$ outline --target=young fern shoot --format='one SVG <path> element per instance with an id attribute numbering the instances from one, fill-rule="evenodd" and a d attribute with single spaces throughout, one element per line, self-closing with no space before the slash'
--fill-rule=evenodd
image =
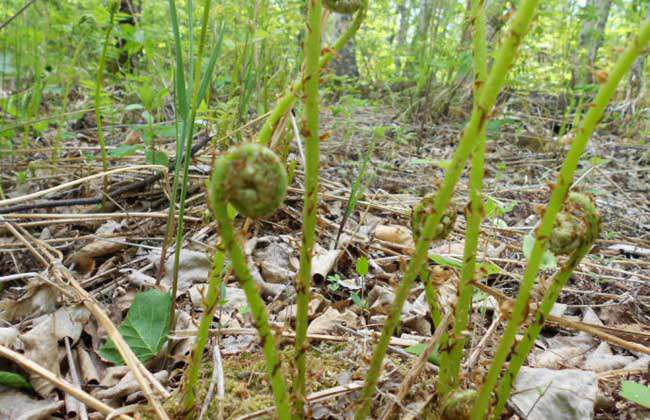
<path id="1" fill-rule="evenodd" d="M 234 206 L 238 212 L 247 217 L 256 218 L 271 215 L 282 203 L 286 194 L 287 184 L 287 177 L 285 169 L 279 158 L 269 149 L 263 146 L 249 143 L 231 149 L 217 160 L 208 188 L 208 198 L 211 210 L 219 225 L 222 244 L 230 257 L 233 269 L 241 287 L 245 293 L 253 319 L 254 324 L 258 331 L 266 361 L 266 365 L 275 401 L 278 417 L 283 420 L 292 417 L 280 358 L 276 343 L 276 339 L 271 329 L 267 310 L 247 263 L 246 256 L 239 242 L 227 209 L 228 202 Z"/>
<path id="2" fill-rule="evenodd" d="M 442 185 L 437 194 L 433 207 L 433 212 L 427 216 L 420 240 L 416 243 L 416 250 L 401 281 L 395 294 L 395 299 L 377 344 L 370 364 L 358 409 L 355 415 L 356 420 L 364 419 L 369 415 L 372 398 L 375 393 L 383 362 L 391 337 L 398 325 L 402 308 L 408 296 L 414 281 L 420 272 L 427 256 L 428 249 L 435 235 L 435 231 L 440 223 L 451 200 L 452 195 L 470 154 L 475 148 L 479 134 L 483 129 L 494 106 L 508 71 L 514 61 L 516 51 L 522 41 L 532 19 L 538 0 L 523 0 L 513 18 L 511 27 L 499 50 L 492 69 L 480 96 L 479 105 L 474 108 L 469 122 L 464 130 L 457 148 L 453 156 Z"/>
<path id="3" fill-rule="evenodd" d="M 438 392 L 443 398 L 459 386 L 460 366 L 466 341 L 464 332 L 468 328 L 471 309 L 473 290 L 471 283 L 474 279 L 478 245 L 483 214 L 483 200 L 482 196 L 486 138 L 486 130 L 484 126 L 479 133 L 476 148 L 473 152 L 470 177 L 470 202 L 468 207 L 467 226 L 464 249 L 462 273 L 458 288 L 458 299 L 455 310 L 455 320 L 452 335 L 448 346 L 444 347 L 441 356 L 441 370 L 438 382 Z M 485 12 L 485 2 L 480 0 L 471 0 L 470 21 L 473 25 L 473 58 L 475 75 L 474 84 L 474 108 L 478 107 L 478 99 L 487 77 L 488 68 L 487 63 L 487 28 Z"/>
<path id="4" fill-rule="evenodd" d="M 557 180 L 537 231 L 535 241 L 519 290 L 510 319 L 503 333 L 502 338 L 472 411 L 471 418 L 475 420 L 486 418 L 494 388 L 515 341 L 516 335 L 528 312 L 529 300 L 544 253 L 549 244 L 557 215 L 560 211 L 566 198 L 581 156 L 585 149 L 589 139 L 615 92 L 618 84 L 650 41 L 650 19 L 642 23 L 640 31 L 617 61 L 607 79 L 601 86 L 597 95 L 577 131 L 566 158 L 560 170 Z"/>
<path id="5" fill-rule="evenodd" d="M 209 331 L 215 313 L 219 305 L 221 294 L 221 287 L 223 283 L 223 272 L 225 260 L 225 253 L 220 249 L 215 252 L 212 270 L 210 276 L 207 294 L 205 300 L 204 311 L 199 324 L 196 342 L 193 348 L 185 379 L 185 386 L 183 398 L 183 412 L 190 414 L 196 407 L 196 397 L 202 359 L 209 337 Z"/>
<path id="6" fill-rule="evenodd" d="M 303 417 L 306 382 L 306 354 L 308 347 L 307 333 L 308 321 L 308 308 L 311 295 L 311 260 L 315 243 L 319 180 L 320 159 L 319 114 L 319 90 L 320 68 L 319 61 L 320 57 L 322 34 L 322 19 L 323 9 L 321 0 L 309 0 L 308 5 L 305 46 L 304 51 L 305 58 L 304 71 L 304 125 L 307 129 L 305 152 L 306 157 L 305 180 L 305 191 L 303 209 L 303 220 L 302 243 L 300 255 L 300 265 L 296 287 L 296 333 L 294 362 L 297 370 L 293 385 L 293 415 L 298 418 Z"/>
<path id="7" fill-rule="evenodd" d="M 515 348 L 507 370 L 503 375 L 497 389 L 497 401 L 492 417 L 499 420 L 505 408 L 514 381 L 524 363 L 543 327 L 545 321 L 566 283 L 583 258 L 589 253 L 600 232 L 600 216 L 592 200 L 584 194 L 576 193 L 571 193 L 563 211 L 559 215 L 551 235 L 550 248 L 556 255 L 569 255 L 560 270 L 550 280 L 550 285 L 547 290 L 540 305 L 534 314 L 532 323 L 527 329 L 522 339 Z"/>
<path id="8" fill-rule="evenodd" d="M 268 146 L 277 127 L 284 115 L 292 109 L 299 95 L 303 90 L 302 86 L 305 81 L 303 77 L 291 84 L 286 93 L 280 98 L 268 117 L 265 121 L 257 136 L 257 142 Z M 348 28 L 339 39 L 320 56 L 319 63 L 320 70 L 325 68 L 328 64 L 343 48 L 354 36 L 359 29 L 367 14 L 369 0 L 357 0 L 358 7 L 355 11 L 355 18 Z M 329 3 L 338 1 L 334 0 Z"/>

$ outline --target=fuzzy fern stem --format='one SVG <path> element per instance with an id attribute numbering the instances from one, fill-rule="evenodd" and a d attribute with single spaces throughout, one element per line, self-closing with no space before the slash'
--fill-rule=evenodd
<path id="1" fill-rule="evenodd" d="M 452 337 L 449 344 L 441 354 L 441 370 L 438 382 L 438 393 L 443 397 L 458 387 L 461 361 L 466 341 L 466 337 L 464 333 L 468 326 L 471 309 L 473 290 L 471 283 L 474 279 L 480 228 L 484 211 L 482 194 L 486 140 L 486 130 L 484 126 L 479 134 L 476 147 L 472 155 L 472 161 L 470 177 L 470 199 L 464 248 L 463 265 L 459 286 L 459 295 L 455 310 L 455 319 Z M 473 26 L 473 54 L 475 75 L 474 84 L 474 107 L 478 107 L 478 99 L 480 91 L 486 80 L 488 71 L 487 60 L 487 29 L 485 11 L 485 2 L 481 0 L 472 0 L 470 15 L 470 20 Z"/>
<path id="2" fill-rule="evenodd" d="M 209 284 L 202 315 L 200 322 L 196 341 L 191 356 L 189 365 L 187 370 L 185 386 L 183 398 L 183 411 L 192 417 L 193 411 L 196 407 L 196 395 L 197 387 L 200 375 L 200 368 L 204 352 L 208 342 L 210 328 L 215 313 L 218 307 L 221 296 L 221 287 L 223 283 L 222 273 L 224 268 L 225 254 L 221 250 L 217 250 L 214 257 L 213 266 L 210 277 Z"/>
<path id="3" fill-rule="evenodd" d="M 556 217 L 559 212 L 568 193 L 576 169 L 590 137 L 603 115 L 607 105 L 613 96 L 620 81 L 625 74 L 631 67 L 635 60 L 647 46 L 650 39 L 650 20 L 646 20 L 641 26 L 639 34 L 630 44 L 617 61 L 607 79 L 601 86 L 595 99 L 577 131 L 566 158 L 562 166 L 548 204 L 536 233 L 536 238 L 520 287 L 514 306 L 511 317 L 503 333 L 502 338 L 480 392 L 472 410 L 472 420 L 484 419 L 487 415 L 493 391 L 499 378 L 500 373 L 509 355 L 515 340 L 516 334 L 528 311 L 529 300 L 541 262 L 543 254 L 548 245 L 555 222 Z"/>
<path id="4" fill-rule="evenodd" d="M 320 68 L 319 62 L 322 36 L 322 20 L 323 8 L 321 0 L 309 0 L 308 5 L 305 46 L 304 85 L 304 125 L 307 129 L 305 152 L 306 157 L 305 180 L 305 191 L 303 209 L 303 220 L 302 243 L 300 257 L 300 267 L 296 284 L 296 334 L 294 359 L 296 370 L 292 391 L 294 418 L 304 418 L 304 411 L 306 380 L 306 353 L 308 349 L 307 331 L 308 321 L 308 310 L 311 293 L 311 261 L 315 242 L 318 199 L 320 158 L 319 117 L 319 90 Z"/>
<path id="5" fill-rule="evenodd" d="M 480 96 L 479 106 L 474 108 L 469 122 L 463 132 L 458 147 L 454 153 L 441 188 L 436 196 L 432 213 L 427 216 L 421 237 L 417 243 L 415 252 L 395 294 L 395 298 L 373 355 L 366 379 L 358 409 L 355 415 L 356 420 L 363 420 L 369 415 L 372 398 L 375 393 L 384 358 L 392 335 L 399 323 L 402 308 L 427 256 L 427 252 L 439 224 L 451 200 L 453 192 L 467 161 L 477 142 L 479 134 L 483 129 L 494 106 L 508 71 L 514 61 L 515 54 L 531 22 L 538 0 L 523 0 L 515 16 L 507 37 L 503 41 L 495 60 L 492 70 Z"/>
<path id="6" fill-rule="evenodd" d="M 260 130 L 257 136 L 257 142 L 263 145 L 269 145 L 274 132 L 282 117 L 293 108 L 299 94 L 302 93 L 302 86 L 305 81 L 301 76 L 301 79 L 293 82 L 287 91 L 279 100 Z M 328 64 L 343 48 L 354 36 L 359 29 L 367 14 L 368 6 L 368 0 L 361 0 L 361 5 L 355 14 L 355 18 L 346 31 L 327 51 L 324 51 L 319 61 L 320 69 L 325 68 Z"/>
<path id="7" fill-rule="evenodd" d="M 591 199 L 583 194 L 571 193 L 566 207 L 573 208 L 579 213 L 579 219 L 574 219 L 578 227 L 575 231 L 575 236 L 578 241 L 577 248 L 572 251 L 560 270 L 554 275 L 539 307 L 534 314 L 532 323 L 527 329 L 522 339 L 517 345 L 510 360 L 508 368 L 502 377 L 497 389 L 497 402 L 491 417 L 499 420 L 505 408 L 514 381 L 524 363 L 543 327 L 545 320 L 558 298 L 567 281 L 582 259 L 588 254 L 599 235 L 600 229 L 600 217 Z"/>
<path id="8" fill-rule="evenodd" d="M 217 160 L 208 189 L 208 197 L 212 213 L 219 224 L 222 244 L 227 251 L 235 274 L 247 298 L 254 324 L 258 331 L 266 361 L 266 365 L 275 401 L 278 417 L 283 420 L 291 418 L 288 394 L 275 337 L 270 327 L 267 309 L 247 264 L 246 256 L 238 240 L 231 220 L 228 213 L 227 204 L 231 203 L 242 215 L 249 217 L 260 217 L 274 212 L 282 202 L 286 194 L 287 181 L 285 168 L 277 156 L 269 149 L 256 144 L 246 144 L 232 149 Z"/>

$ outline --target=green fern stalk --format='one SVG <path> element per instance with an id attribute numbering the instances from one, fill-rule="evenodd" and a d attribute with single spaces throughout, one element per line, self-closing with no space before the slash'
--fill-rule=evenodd
<path id="1" fill-rule="evenodd" d="M 308 348 L 307 332 L 308 320 L 308 308 L 311 295 L 311 263 L 316 234 L 315 233 L 318 203 L 319 173 L 320 162 L 319 113 L 319 90 L 320 68 L 319 61 L 321 49 L 322 31 L 322 19 L 323 9 L 321 0 L 311 0 L 308 4 L 307 22 L 305 47 L 304 84 L 304 118 L 307 130 L 305 149 L 306 158 L 305 181 L 305 192 L 303 210 L 303 222 L 302 243 L 300 257 L 300 266 L 296 288 L 296 332 L 294 362 L 297 370 L 292 389 L 293 407 L 294 418 L 303 418 L 306 381 L 306 352 Z"/>
<path id="2" fill-rule="evenodd" d="M 217 160 L 208 189 L 208 198 L 211 210 L 219 225 L 222 244 L 229 254 L 232 266 L 241 287 L 245 293 L 255 326 L 258 331 L 266 361 L 266 365 L 275 401 L 278 417 L 283 420 L 291 418 L 291 412 L 278 350 L 276 344 L 276 339 L 270 327 L 267 309 L 247 264 L 246 256 L 236 236 L 231 219 L 228 214 L 228 203 L 232 204 L 242 215 L 249 217 L 259 217 L 270 214 L 278 208 L 286 194 L 287 181 L 284 166 L 273 152 L 262 146 L 249 143 L 232 149 Z"/>
<path id="3" fill-rule="evenodd" d="M 608 78 L 600 88 L 598 93 L 576 134 L 559 174 L 548 204 L 536 233 L 536 239 L 521 283 L 519 292 L 509 321 L 503 333 L 502 338 L 489 370 L 482 388 L 472 410 L 472 420 L 486 418 L 493 390 L 499 377 L 501 370 L 509 355 L 519 327 L 523 321 L 528 310 L 530 296 L 539 268 L 543 254 L 548 245 L 556 218 L 568 193 L 573 177 L 581 156 L 584 151 L 590 137 L 603 115 L 607 105 L 615 93 L 618 84 L 635 60 L 647 46 L 650 39 L 650 20 L 646 20 L 642 25 L 639 35 L 631 43 L 617 61 Z"/>
<path id="4" fill-rule="evenodd" d="M 441 188 L 436 196 L 433 213 L 428 216 L 421 236 L 417 243 L 415 253 L 395 294 L 395 298 L 379 340 L 375 348 L 357 412 L 354 417 L 358 420 L 365 419 L 369 414 L 372 397 L 375 393 L 384 358 L 391 338 L 399 322 L 402 307 L 411 290 L 413 283 L 426 259 L 429 246 L 434 236 L 436 228 L 440 222 L 451 200 L 455 186 L 459 179 L 470 154 L 473 150 L 493 108 L 508 71 L 514 61 L 516 52 L 528 28 L 539 0 L 523 0 L 515 16 L 507 37 L 503 41 L 487 81 L 482 91 L 478 107 L 474 108 L 469 122 L 464 130 L 457 148 L 453 156 Z"/>
<path id="5" fill-rule="evenodd" d="M 257 135 L 257 142 L 263 145 L 268 145 L 277 126 L 284 115 L 292 109 L 298 96 L 302 91 L 302 85 L 306 81 L 301 78 L 293 83 L 285 94 L 279 100 Z M 343 48 L 356 33 L 366 17 L 368 8 L 368 0 L 362 0 L 362 4 L 356 13 L 355 18 L 344 34 L 321 56 L 319 62 L 320 68 L 325 68 L 328 64 Z"/>
<path id="6" fill-rule="evenodd" d="M 576 235 L 579 245 L 571 254 L 560 270 L 551 279 L 549 288 L 535 314 L 532 323 L 527 329 L 522 339 L 516 346 L 509 363 L 508 369 L 503 376 L 497 388 L 497 401 L 491 418 L 500 419 L 509 397 L 512 385 L 542 329 L 546 318 L 554 305 L 567 281 L 580 262 L 590 251 L 600 232 L 600 217 L 591 199 L 582 194 L 570 193 L 568 201 L 569 207 L 576 207 L 581 214 L 579 223 L 584 223 L 583 231 Z"/>
<path id="7" fill-rule="evenodd" d="M 103 131 L 103 124 L 101 110 L 101 104 L 106 58 L 112 32 L 114 25 L 114 18 L 120 3 L 112 0 L 109 5 L 109 23 L 105 34 L 102 51 L 98 65 L 96 79 L 94 96 L 96 121 L 97 127 L 97 135 L 101 150 L 102 168 L 105 173 L 109 167 L 106 146 L 106 142 Z M 109 181 L 109 176 L 103 176 L 103 187 L 102 206 L 106 205 Z"/>
<path id="8" fill-rule="evenodd" d="M 200 322 L 196 340 L 187 371 L 183 400 L 183 409 L 190 417 L 196 407 L 196 396 L 200 374 L 200 369 L 204 352 L 208 342 L 210 328 L 221 297 L 221 289 L 223 282 L 222 274 L 224 269 L 225 255 L 221 250 L 217 250 L 214 257 L 213 267 L 211 272 L 207 294 L 205 300 L 202 317 Z"/>
<path id="9" fill-rule="evenodd" d="M 484 126 L 479 134 L 476 147 L 472 155 L 472 163 L 470 177 L 470 200 L 464 249 L 463 266 L 459 287 L 459 295 L 455 310 L 455 320 L 453 332 L 449 346 L 440 348 L 446 350 L 441 353 L 441 370 L 438 382 L 438 393 L 443 397 L 458 387 L 459 382 L 460 366 L 466 341 L 464 332 L 468 327 L 472 301 L 473 289 L 471 283 L 475 277 L 475 269 L 480 231 L 484 210 L 482 196 L 486 138 L 486 130 Z M 487 29 L 484 0 L 473 0 L 471 4 L 470 20 L 473 25 L 473 53 L 475 73 L 474 88 L 474 108 L 478 107 L 478 99 L 480 91 L 486 80 L 488 71 L 487 60 Z"/>

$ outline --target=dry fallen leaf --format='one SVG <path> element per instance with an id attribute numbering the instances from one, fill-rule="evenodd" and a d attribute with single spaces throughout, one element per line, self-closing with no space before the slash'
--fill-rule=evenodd
<path id="1" fill-rule="evenodd" d="M 411 230 L 406 227 L 399 225 L 380 225 L 376 227 L 374 234 L 376 238 L 380 240 L 398 245 L 405 246 L 410 248 L 414 247 Z"/>
<path id="2" fill-rule="evenodd" d="M 309 334 L 329 334 L 335 332 L 338 325 L 343 325 L 349 328 L 358 328 L 361 324 L 359 317 L 353 312 L 347 309 L 343 312 L 340 312 L 335 309 L 330 307 L 326 312 L 312 321 L 309 325 L 307 332 Z"/>

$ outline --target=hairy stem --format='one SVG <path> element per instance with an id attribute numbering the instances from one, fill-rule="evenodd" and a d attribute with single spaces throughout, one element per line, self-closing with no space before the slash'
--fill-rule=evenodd
<path id="1" fill-rule="evenodd" d="M 223 156 L 216 162 L 209 187 L 209 198 L 210 206 L 215 218 L 219 224 L 222 243 L 230 257 L 233 269 L 241 287 L 245 292 L 255 326 L 258 332 L 266 361 L 266 365 L 275 401 L 278 417 L 283 420 L 291 418 L 291 412 L 278 350 L 276 344 L 276 339 L 270 327 L 267 309 L 247 264 L 246 256 L 237 238 L 231 221 L 228 214 L 227 205 L 229 199 L 226 194 L 233 180 L 229 179 L 231 175 L 231 157 Z"/>
<path id="2" fill-rule="evenodd" d="M 292 83 L 288 90 L 279 100 L 257 135 L 257 142 L 264 145 L 269 145 L 274 132 L 282 117 L 293 108 L 298 95 L 302 90 L 302 85 L 307 81 L 302 78 Z M 320 57 L 319 64 L 320 68 L 325 68 L 328 64 L 343 48 L 347 43 L 357 32 L 366 16 L 368 7 L 368 0 L 362 0 L 362 6 L 357 12 L 354 20 L 350 26 L 342 36 Z"/>
<path id="3" fill-rule="evenodd" d="M 225 254 L 220 250 L 216 250 L 206 298 L 203 308 L 204 312 L 200 322 L 196 342 L 194 347 L 192 353 L 186 376 L 186 383 L 183 400 L 183 406 L 184 412 L 190 415 L 196 407 L 196 394 L 198 382 L 200 375 L 200 368 L 204 352 L 208 342 L 210 327 L 215 313 L 218 307 L 221 296 L 221 289 L 223 282 L 223 271 L 225 259 Z"/>
<path id="4" fill-rule="evenodd" d="M 459 287 L 458 299 L 455 310 L 455 321 L 450 346 L 445 347 L 441 355 L 441 370 L 438 383 L 438 393 L 443 397 L 458 387 L 459 383 L 460 365 L 466 341 L 464 331 L 468 328 L 473 292 L 473 287 L 471 283 L 474 279 L 480 228 L 484 212 L 482 195 L 486 138 L 486 130 L 484 126 L 479 134 L 476 147 L 472 155 L 472 162 L 470 178 L 470 200 L 464 249 L 463 266 Z M 487 64 L 487 49 L 485 5 L 484 0 L 472 0 L 471 7 L 470 20 L 473 25 L 473 52 L 475 76 L 474 85 L 474 108 L 478 107 L 478 99 L 481 88 L 485 83 L 488 71 Z"/>
<path id="5" fill-rule="evenodd" d="M 508 36 L 504 39 L 480 98 L 479 105 L 474 108 L 469 123 L 465 128 L 447 171 L 441 188 L 436 196 L 433 213 L 428 216 L 421 236 L 416 245 L 415 253 L 396 292 L 394 301 L 374 352 L 367 375 L 358 410 L 355 415 L 356 420 L 366 419 L 370 411 L 371 399 L 375 392 L 383 362 L 390 340 L 399 322 L 402 307 L 425 260 L 430 243 L 450 201 L 454 190 L 471 152 L 475 148 L 479 134 L 483 129 L 503 84 L 508 70 L 514 61 L 516 51 L 531 21 L 538 0 L 523 0 L 514 18 Z"/>
<path id="6" fill-rule="evenodd" d="M 502 377 L 497 390 L 497 402 L 491 418 L 499 419 L 505 408 L 514 381 L 525 361 L 542 329 L 546 319 L 567 281 L 582 259 L 588 254 L 599 235 L 600 229 L 600 218 L 595 207 L 589 198 L 581 194 L 571 193 L 569 197 L 569 204 L 573 203 L 580 208 L 586 228 L 580 239 L 580 245 L 570 256 L 559 271 L 554 275 L 550 282 L 550 286 L 534 316 L 531 324 L 526 331 L 522 339 L 516 346 L 509 363 L 508 369 Z"/>
<path id="7" fill-rule="evenodd" d="M 297 371 L 293 385 L 293 412 L 294 418 L 303 418 L 306 380 L 306 352 L 308 348 L 307 332 L 308 320 L 308 308 L 311 295 L 311 262 L 315 240 L 315 232 L 318 202 L 319 172 L 320 163 L 319 112 L 319 90 L 320 68 L 319 62 L 322 36 L 322 17 L 323 9 L 321 0 L 309 0 L 308 7 L 306 37 L 305 45 L 304 88 L 305 103 L 304 108 L 304 120 L 307 131 L 305 152 L 306 156 L 305 195 L 304 194 L 302 243 L 300 257 L 300 267 L 296 286 L 297 296 L 295 353 L 294 358 Z"/>
<path id="8" fill-rule="evenodd" d="M 493 390 L 499 377 L 501 370 L 509 355 L 519 327 L 523 321 L 528 310 L 529 300 L 541 262 L 542 256 L 548 245 L 551 233 L 557 216 L 567 195 L 580 158 L 596 126 L 603 116 L 605 109 L 615 92 L 619 82 L 625 74 L 631 67 L 635 60 L 647 45 L 650 38 L 650 20 L 646 20 L 642 25 L 639 35 L 634 39 L 617 61 L 607 79 L 601 86 L 595 99 L 577 131 L 566 158 L 562 166 L 548 204 L 536 233 L 536 239 L 521 283 L 519 292 L 509 321 L 503 333 L 502 338 L 472 411 L 472 420 L 486 418 Z"/>

